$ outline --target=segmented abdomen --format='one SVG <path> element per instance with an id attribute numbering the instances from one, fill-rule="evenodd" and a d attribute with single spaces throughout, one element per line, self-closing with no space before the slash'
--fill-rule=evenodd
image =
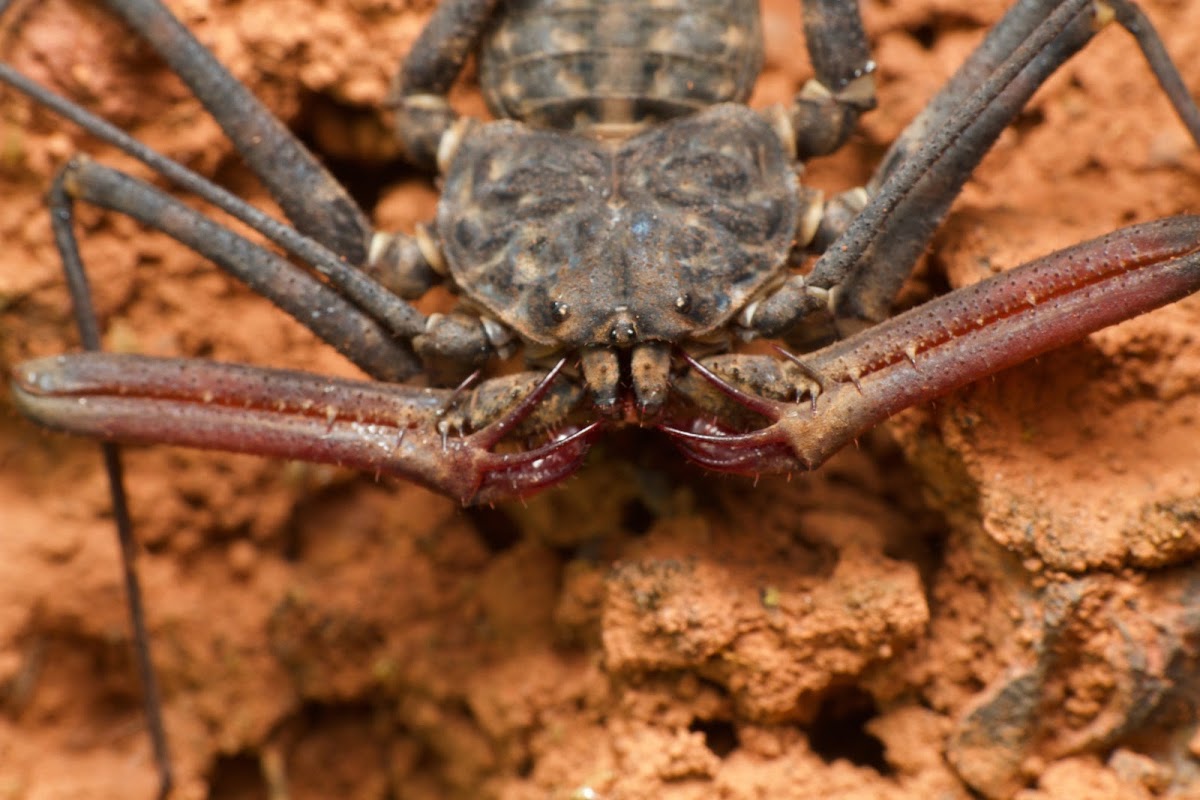
<path id="1" fill-rule="evenodd" d="M 481 50 L 481 82 L 492 113 L 540 126 L 570 130 L 609 128 L 620 132 L 684 114 L 724 101 L 745 101 L 761 68 L 762 48 L 757 0 L 509 0 Z"/>

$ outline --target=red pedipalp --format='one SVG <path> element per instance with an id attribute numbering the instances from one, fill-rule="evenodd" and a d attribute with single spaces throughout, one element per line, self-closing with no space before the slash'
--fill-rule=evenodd
<path id="1" fill-rule="evenodd" d="M 542 489 L 560 482 L 577 471 L 596 436 L 604 426 L 598 421 L 532 450 L 508 454 L 486 453 L 475 466 L 480 473 L 479 483 L 474 494 L 463 499 L 464 503 L 488 503 L 515 497 L 527 497 Z"/>
<path id="2" fill-rule="evenodd" d="M 700 434 L 664 425 L 658 428 L 668 435 L 680 451 L 691 461 L 709 470 L 739 474 L 755 474 L 785 471 L 796 468 L 796 459 L 789 443 L 772 427 L 744 434 Z"/>

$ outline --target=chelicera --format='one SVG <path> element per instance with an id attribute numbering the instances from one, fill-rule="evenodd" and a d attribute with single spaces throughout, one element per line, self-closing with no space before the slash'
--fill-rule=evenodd
<path id="1" fill-rule="evenodd" d="M 1133 227 L 1059 252 L 881 323 L 905 277 L 976 164 L 1038 86 L 1110 21 L 1133 33 L 1189 132 L 1200 143 L 1200 114 L 1145 16 L 1127 0 L 1020 1 L 892 147 L 866 187 L 826 200 L 799 180 L 800 163 L 839 148 L 874 101 L 874 70 L 855 1 L 805 0 L 804 32 L 816 75 L 787 106 L 755 111 L 743 105 L 761 65 L 760 22 L 754 0 L 507 0 L 444 0 L 405 61 L 395 88 L 396 130 L 412 160 L 442 174 L 442 199 L 434 223 L 412 235 L 374 231 L 364 212 L 297 139 L 219 65 L 158 0 L 106 0 L 157 51 L 209 109 L 294 225 L 280 223 L 1 64 L 0 79 L 258 230 L 292 260 L 215 223 L 146 183 L 81 157 L 64 166 L 50 193 L 56 235 L 87 351 L 99 351 L 99 334 L 71 221 L 77 200 L 122 212 L 191 246 L 295 317 L 374 379 L 358 381 L 204 361 L 84 353 L 25 362 L 13 372 L 14 397 L 27 415 L 48 426 L 116 442 L 162 442 L 343 464 L 418 481 L 467 503 L 490 502 L 539 490 L 572 475 L 603 428 L 633 424 L 664 430 L 690 459 L 714 470 L 752 474 L 813 468 L 855 436 L 895 412 L 1200 289 L 1200 219 L 1185 216 Z M 498 122 L 460 118 L 445 99 L 467 56 L 479 55 L 483 91 Z M 455 312 L 426 317 L 406 302 L 445 282 L 462 298 Z M 116 449 L 105 444 L 121 535 L 131 552 Z M 476 374 L 522 348 L 528 371 L 478 380 Z M 783 342 L 778 355 L 738 354 L 736 343 L 759 337 Z M 162 726 L 150 704 L 165 792 L 169 782 Z M 143 636 L 131 577 L 135 628 Z"/>

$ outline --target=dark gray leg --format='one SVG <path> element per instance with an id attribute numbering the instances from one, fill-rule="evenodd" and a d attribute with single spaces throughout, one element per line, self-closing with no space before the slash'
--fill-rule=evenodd
<path id="1" fill-rule="evenodd" d="M 915 153 L 929 133 L 951 122 L 956 110 L 1021 44 L 1045 17 L 1038 15 L 1029 0 L 1024 0 L 1016 6 L 990 31 L 985 39 L 892 145 L 869 185 L 873 191 L 896 170 L 898 164 Z M 1151 24 L 1139 8 L 1130 3 L 1118 0 L 1104 4 L 1119 24 L 1134 35 L 1161 86 L 1194 138 L 1200 139 L 1200 113 Z M 1110 21 L 1093 17 L 1093 31 Z"/>
<path id="2" fill-rule="evenodd" d="M 369 221 L 340 184 L 272 113 L 221 65 L 159 0 L 105 0 L 106 4 L 155 49 L 209 111 L 296 227 L 355 265 L 364 263 L 372 231 Z"/>
<path id="3" fill-rule="evenodd" d="M 135 157 L 182 188 L 190 191 L 247 224 L 328 280 L 329 285 L 343 297 L 332 302 L 345 310 L 345 325 L 337 326 L 328 316 L 315 318 L 306 303 L 323 301 L 315 294 L 288 296 L 288 282 L 308 279 L 292 266 L 148 187 L 138 189 L 139 204 L 151 204 L 135 214 L 133 206 L 114 206 L 156 227 L 166 230 L 155 209 L 172 208 L 171 213 L 188 218 L 171 229 L 169 233 L 210 258 L 278 304 L 376 378 L 393 381 L 406 379 L 419 369 L 406 343 L 412 339 L 423 360 L 436 366 L 451 385 L 476 366 L 508 349 L 513 335 L 494 322 L 474 320 L 470 325 L 443 316 L 428 320 L 400 297 L 418 297 L 439 278 L 431 261 L 439 262 L 437 241 L 398 233 L 374 236 L 363 273 L 316 242 L 141 143 L 77 105 L 38 85 L 0 62 L 0 83 L 8 84 L 40 104 L 81 126 L 94 136 Z M 132 179 L 107 177 L 108 188 L 95 187 L 87 200 L 112 208 L 112 185 L 133 186 Z M 205 231 L 211 232 L 213 242 L 234 242 L 209 251 Z M 377 322 L 390 336 L 385 346 L 374 328 Z M 100 174 L 111 172 L 89 163 L 85 171 Z M 307 280 L 308 292 L 314 285 L 327 294 L 325 286 Z M 243 261 L 240 252 L 253 253 Z"/>
<path id="4" fill-rule="evenodd" d="M 65 200 L 52 209 L 56 221 L 73 216 L 69 200 L 80 200 L 129 215 L 148 227 L 159 229 L 207 258 L 281 308 L 373 376 L 385 380 L 400 381 L 418 372 L 420 366 L 407 343 L 398 338 L 327 285 L 270 251 L 221 226 L 153 186 L 79 156 L 66 166 L 55 183 Z"/>
<path id="5" fill-rule="evenodd" d="M 142 701 L 160 784 L 158 800 L 165 800 L 173 786 L 173 775 L 161 704 L 161 695 L 151 658 L 142 594 L 136 566 L 137 549 L 124 484 L 124 471 L 118 445 L 106 442 L 100 445 L 103 462 L 107 474 L 120 551 L 123 576 L 139 676 L 142 686 Z M 100 330 L 87 278 L 74 236 L 71 202 L 60 180 L 56 180 L 49 194 L 54 238 L 62 263 L 82 344 L 86 351 L 101 350 Z"/>
<path id="6" fill-rule="evenodd" d="M 486 25 L 498 6 L 500 0 L 442 0 L 408 55 L 396 80 L 396 129 L 408 156 L 413 162 L 432 170 L 437 169 L 437 151 L 443 136 L 459 117 L 449 106 L 446 96 L 470 53 L 474 52 Z"/>
<path id="7" fill-rule="evenodd" d="M 328 250 L 141 144 L 78 107 L 34 85 L 0 63 L 0 81 L 6 82 L 136 157 L 254 227 L 294 255 L 316 262 L 332 281 L 347 284 L 351 294 L 363 294 L 368 305 L 389 304 L 379 316 L 367 314 L 332 288 L 274 253 L 217 224 L 154 187 L 81 157 L 74 160 L 58 174 L 49 196 L 52 224 L 85 350 L 100 351 L 100 331 L 74 232 L 74 201 L 81 200 L 124 213 L 146 225 L 162 231 L 210 259 L 286 311 L 373 376 L 383 380 L 401 380 L 414 374 L 420 367 L 407 340 L 426 330 L 425 320 L 408 305 L 347 266 Z M 150 656 L 141 591 L 136 568 L 136 549 L 118 446 L 103 442 L 102 455 L 109 480 L 146 718 L 160 780 L 159 799 L 168 797 L 173 779 L 161 707 L 160 694 Z M 586 437 L 576 437 L 565 465 L 574 465 L 586 449 Z M 441 338 L 424 334 L 437 345 Z"/>
<path id="8" fill-rule="evenodd" d="M 828 344 L 838 338 L 835 312 L 835 291 L 811 283 L 809 275 L 793 274 L 773 293 L 743 311 L 737 323 L 759 336 L 786 339 L 789 346 L 801 352 L 806 352 Z M 801 248 L 798 255 L 823 253 L 835 241 L 841 237 L 870 200 L 866 189 L 860 187 L 840 193 L 823 204 L 820 219 L 810 240 Z"/>
<path id="9" fill-rule="evenodd" d="M 775 297 L 764 300 L 751 326 L 775 336 L 796 324 L 807 315 L 828 308 L 822 304 L 821 290 L 836 287 L 839 318 L 880 319 L 887 315 L 891 300 L 969 176 L 1003 129 L 1013 119 L 1036 89 L 1064 62 L 1092 39 L 1099 23 L 1094 0 L 1021 0 L 992 30 L 982 44 L 895 143 L 869 185 L 872 199 L 837 242 L 820 257 L 809 276 L 790 279 Z M 1115 19 L 1135 33 L 1147 58 L 1194 138 L 1200 143 L 1200 115 L 1153 30 L 1133 5 L 1122 0 L 1100 7 L 1114 9 Z M 794 303 L 794 313 L 787 315 L 784 302 Z"/>
<path id="10" fill-rule="evenodd" d="M 798 157 L 802 160 L 834 152 L 842 145 L 853 131 L 861 114 L 875 107 L 874 63 L 871 58 L 856 0 L 803 0 L 803 18 L 807 47 L 816 75 L 796 96 L 792 110 L 792 123 L 796 132 Z"/>
<path id="11" fill-rule="evenodd" d="M 211 259 L 288 312 L 378 380 L 400 381 L 410 377 L 421 368 L 407 343 L 411 340 L 427 366 L 433 364 L 451 385 L 488 359 L 509 349 L 513 335 L 495 322 L 439 316 L 428 320 L 400 297 L 418 297 L 439 278 L 426 254 L 437 260 L 438 242 L 398 233 L 375 236 L 363 273 L 311 239 L 141 143 L 77 105 L 36 84 L 1 62 L 0 80 L 103 140 L 140 160 L 171 181 L 239 219 L 327 279 L 329 286 L 308 277 L 294 266 L 138 181 L 81 159 L 72 169 L 80 186 L 78 198 L 128 214 L 171 235 Z M 313 313 L 321 308 L 338 310 L 337 315 Z"/>
<path id="12" fill-rule="evenodd" d="M 181 165 L 167 158 L 77 105 L 41 87 L 5 64 L 0 63 L 0 83 L 8 84 L 40 104 L 78 125 L 95 137 L 136 158 L 183 189 L 193 193 L 240 220 L 322 275 L 342 294 L 385 326 L 396 336 L 410 338 L 424 331 L 425 318 L 387 289 L 393 289 L 403 296 L 412 296 L 413 289 L 432 284 L 434 276 L 414 238 L 399 233 L 376 238 L 380 245 L 366 263 L 366 271 L 381 283 L 376 282 L 326 248 Z"/>
<path id="13" fill-rule="evenodd" d="M 871 184 L 873 199 L 842 239 L 817 262 L 809 281 L 818 286 L 840 286 L 839 316 L 878 320 L 886 315 L 894 295 L 971 173 L 1002 131 L 1049 76 L 1091 40 L 1103 20 L 1096 17 L 1097 4 L 1088 0 L 1022 0 L 998 23 L 981 46 L 895 144 Z M 1177 111 L 1200 144 L 1199 114 L 1152 28 L 1137 11 L 1136 36 Z M 1124 25 L 1136 9 L 1123 1 L 1116 21 Z"/>
<path id="14" fill-rule="evenodd" d="M 806 44 L 816 74 L 795 97 L 789 115 L 795 137 L 797 158 L 802 161 L 834 152 L 843 145 L 855 128 L 861 115 L 876 106 L 874 68 L 856 0 L 803 0 L 802 5 Z M 741 325 L 767 337 L 777 337 L 789 331 L 798 321 L 823 311 L 831 311 L 829 290 L 809 285 L 806 279 L 797 277 L 745 313 L 739 321 Z M 804 253 L 819 253 L 843 233 L 865 204 L 868 194 L 858 188 L 838 195 L 825 204 L 819 224 L 800 243 Z M 832 331 L 827 323 L 814 326 Z"/>
<path id="15" fill-rule="evenodd" d="M 1051 4 L 1040 0 L 1024 0 L 1010 11 L 980 48 L 980 57 L 970 59 L 929 107 L 934 110 L 918 118 L 900 138 L 895 154 L 885 158 L 876 195 L 837 244 L 817 261 L 810 281 L 819 286 L 839 286 L 839 315 L 869 319 L 885 318 L 894 295 L 968 177 L 1001 132 L 1045 79 L 1093 36 L 1091 0 L 1066 0 L 1048 14 Z"/>
<path id="16" fill-rule="evenodd" d="M 1112 10 L 1116 22 L 1133 35 L 1165 94 L 1196 142 L 1200 142 L 1200 111 L 1161 40 L 1143 11 L 1134 3 L 1129 0 L 1109 0 L 1104 5 Z"/>

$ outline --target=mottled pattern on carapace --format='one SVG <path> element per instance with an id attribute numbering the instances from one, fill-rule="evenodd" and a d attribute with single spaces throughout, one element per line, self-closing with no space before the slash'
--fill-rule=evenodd
<path id="1" fill-rule="evenodd" d="M 597 123 L 609 126 L 653 124 L 723 102 L 742 102 L 748 97 L 762 65 L 763 52 L 758 0 L 508 0 L 480 51 L 481 85 L 490 108 L 496 117 L 522 120 L 535 126 L 583 130 Z"/>
<path id="2" fill-rule="evenodd" d="M 680 341 L 718 329 L 785 266 L 792 245 L 800 203 L 794 167 L 774 130 L 759 114 L 741 105 L 723 104 L 618 142 L 536 129 L 509 120 L 477 125 L 467 134 L 446 176 L 436 224 L 454 281 L 470 299 L 531 342 L 568 348 L 619 343 L 613 327 L 634 325 L 637 341 Z"/>

